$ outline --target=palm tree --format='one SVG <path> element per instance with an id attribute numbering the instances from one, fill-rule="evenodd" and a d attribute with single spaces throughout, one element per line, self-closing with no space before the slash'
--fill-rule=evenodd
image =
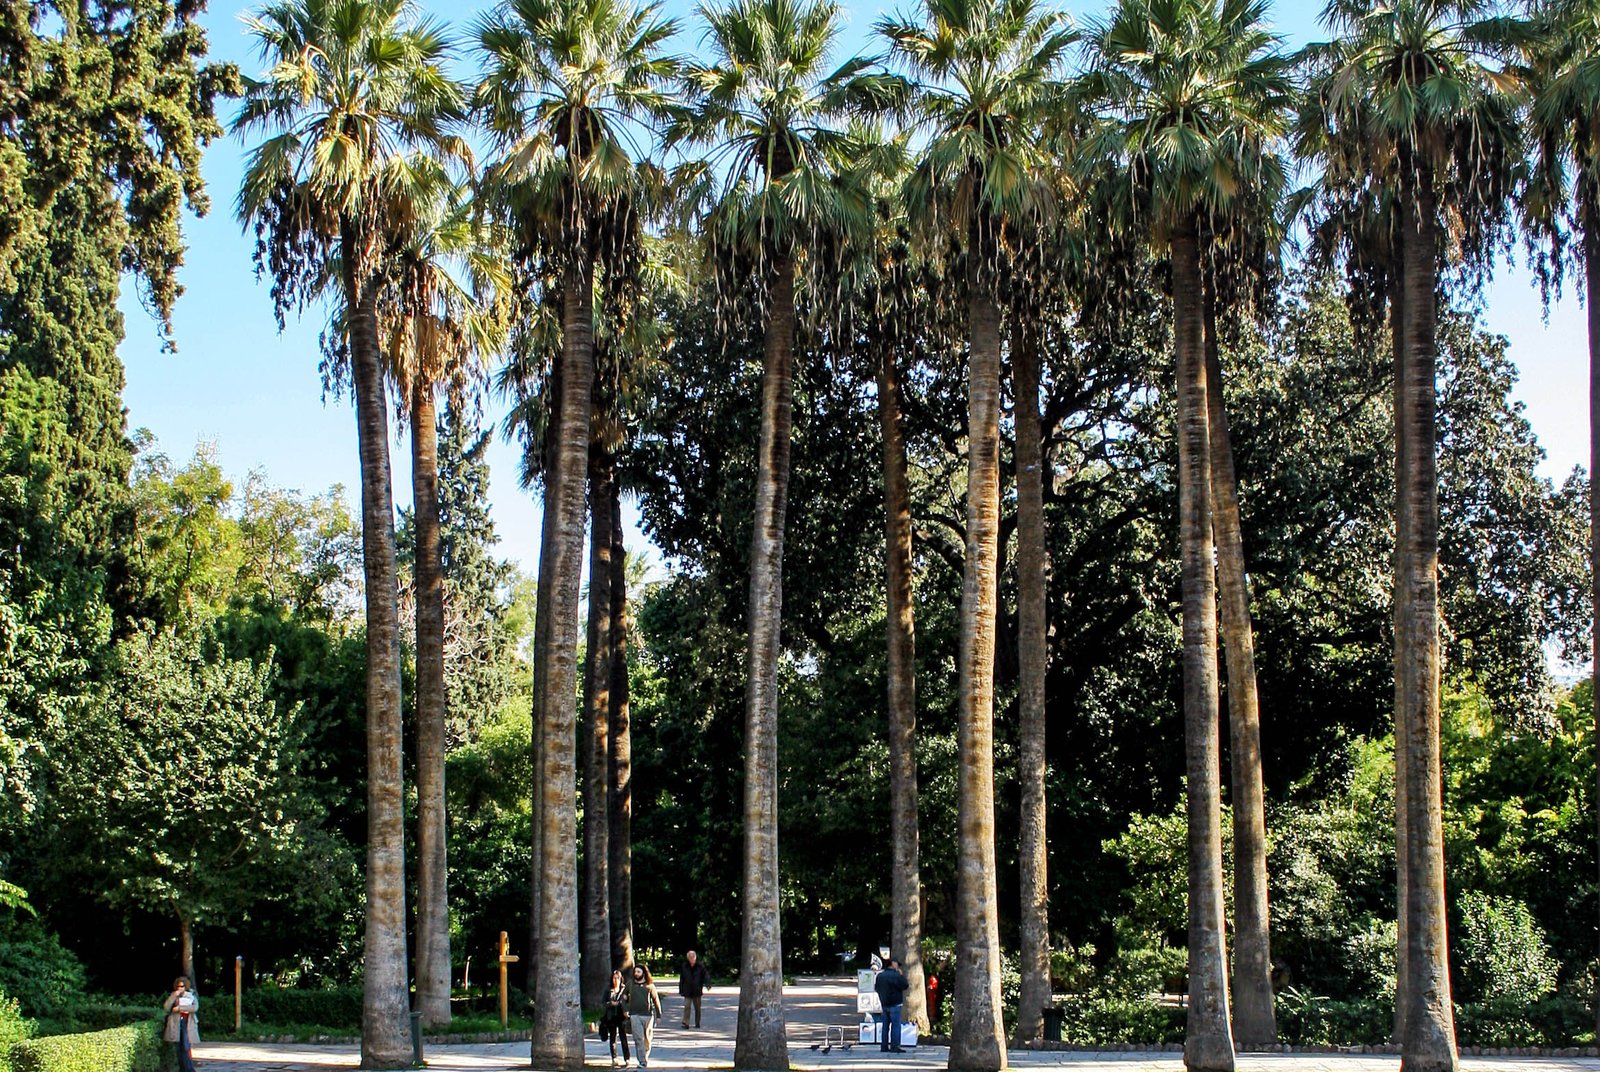
<path id="1" fill-rule="evenodd" d="M 1228 694 L 1234 855 L 1235 943 L 1231 989 L 1234 1039 L 1239 1050 L 1262 1050 L 1275 1045 L 1277 1035 L 1271 972 L 1263 775 L 1261 761 L 1259 704 L 1248 578 L 1244 554 L 1237 478 L 1224 394 L 1215 281 L 1207 280 L 1203 299 L 1205 368 L 1212 475 L 1212 530 L 1216 548 L 1220 623 L 1225 647 Z"/>
<path id="2" fill-rule="evenodd" d="M 503 348 L 507 318 L 504 302 L 509 286 L 501 237 L 481 219 L 466 187 L 456 184 L 437 160 L 413 155 L 408 187 L 396 201 L 391 242 L 396 248 L 381 309 L 389 368 L 410 406 L 415 531 L 416 645 L 416 699 L 418 895 L 416 950 L 416 1006 L 427 1026 L 449 1023 L 451 987 L 445 793 L 446 708 L 444 666 L 445 600 L 437 487 L 437 392 L 442 388 L 459 397 L 486 356 Z"/>
<path id="3" fill-rule="evenodd" d="M 585 821 L 585 899 L 582 989 L 586 1009 L 603 1005 L 613 964 L 627 964 L 631 954 L 631 920 L 627 924 L 626 949 L 617 949 L 617 928 L 625 916 L 611 917 L 617 891 L 610 874 L 613 859 L 611 807 L 615 781 L 612 727 L 615 703 L 611 689 L 626 682 L 626 663 L 614 667 L 623 633 L 611 622 L 620 595 L 612 588 L 625 583 L 612 558 L 623 551 L 615 537 L 620 523 L 619 452 L 625 447 L 628 412 L 642 364 L 654 356 L 663 341 L 652 292 L 670 274 L 647 254 L 636 277 L 637 287 L 614 289 L 604 304 L 610 314 L 599 322 L 592 433 L 588 465 L 591 526 L 586 646 L 587 664 L 583 694 L 584 755 L 583 802 Z M 660 189 L 660 181 L 647 184 Z"/>
<path id="4" fill-rule="evenodd" d="M 1546 294 L 1561 280 L 1569 263 L 1568 234 L 1577 236 L 1575 260 L 1582 265 L 1587 307 L 1590 368 L 1591 474 L 1600 472 L 1600 5 L 1591 0 L 1544 0 L 1534 5 L 1529 63 L 1532 101 L 1528 115 L 1531 139 L 1537 148 L 1533 181 L 1522 200 L 1529 218 L 1530 233 L 1547 243 L 1536 262 Z M 1591 575 L 1600 579 L 1600 496 L 1591 483 Z M 1600 667 L 1600 582 L 1596 582 L 1595 595 L 1594 668 Z M 1594 716 L 1600 734 L 1600 705 L 1597 701 Z M 1600 1000 L 1596 1000 L 1595 1015 L 1600 1024 Z"/>
<path id="5" fill-rule="evenodd" d="M 362 1067 L 399 1067 L 409 1065 L 398 612 L 385 390 L 378 330 L 378 302 L 385 265 L 383 224 L 407 148 L 448 149 L 445 125 L 459 114 L 461 89 L 445 75 L 446 41 L 433 25 L 418 18 L 411 0 L 281 0 L 249 16 L 247 26 L 269 71 L 248 81 L 235 132 L 266 136 L 248 158 L 236 209 L 241 220 L 257 229 L 257 262 L 272 274 L 279 315 L 329 286 L 328 271 L 337 268 L 342 332 L 338 355 L 347 366 L 356 404 L 361 463 L 367 642 L 368 828 Z"/>
<path id="6" fill-rule="evenodd" d="M 740 1004 L 735 1064 L 740 1069 L 788 1069 L 782 998 L 782 962 L 777 833 L 777 719 L 783 548 L 790 456 L 793 354 L 797 317 L 796 290 L 804 272 L 819 269 L 814 253 L 820 239 L 870 225 L 870 199 L 840 183 L 850 139 L 833 124 L 879 104 L 885 85 L 861 58 L 830 71 L 826 63 L 840 26 L 840 8 L 831 0 L 732 0 L 723 7 L 701 6 L 711 61 L 686 68 L 687 107 L 669 133 L 669 144 L 711 146 L 711 159 L 686 166 L 681 178 L 700 192 L 713 253 L 739 266 L 738 290 L 758 292 L 766 310 L 760 440 L 749 584 L 744 801 L 745 836 Z"/>
<path id="7" fill-rule="evenodd" d="M 958 854 L 957 955 L 963 974 L 955 992 L 950 1068 L 998 1070 L 1007 1063 L 1000 999 L 1000 959 L 995 857 L 993 746 L 993 675 L 999 523 L 999 437 L 1002 276 L 1007 250 L 1028 236 L 1053 210 L 1052 158 L 1042 133 L 1065 94 L 1057 74 L 1076 35 L 1063 15 L 1045 10 L 1034 0 L 925 0 L 921 22 L 885 17 L 877 26 L 918 84 L 913 124 L 927 134 L 927 147 L 907 186 L 908 212 L 932 235 L 946 229 L 965 259 L 969 368 L 966 540 L 958 662 L 960 779 Z"/>
<path id="8" fill-rule="evenodd" d="M 1508 199 L 1522 159 L 1517 89 L 1497 58 L 1509 49 L 1512 26 L 1488 0 L 1332 0 L 1323 19 L 1340 38 L 1308 50 L 1314 77 L 1300 131 L 1301 151 L 1322 165 L 1322 199 L 1335 229 L 1351 216 L 1340 207 L 1360 204 L 1384 213 L 1391 238 L 1374 250 L 1365 230 L 1347 229 L 1340 239 L 1349 257 L 1381 256 L 1394 312 L 1396 381 L 1396 488 L 1395 620 L 1397 849 L 1401 876 L 1399 991 L 1396 1016 L 1405 1067 L 1415 1070 L 1454 1069 L 1457 1064 L 1446 939 L 1439 725 L 1440 666 L 1436 436 L 1437 301 L 1441 267 L 1457 258 L 1468 271 L 1483 271 L 1506 232 Z"/>
<path id="9" fill-rule="evenodd" d="M 916 745 L 915 618 L 913 539 L 901 364 L 904 354 L 927 324 L 930 302 L 926 285 L 927 265 L 916 260 L 906 239 L 903 206 L 899 198 L 906 162 L 905 138 L 883 139 L 875 134 L 870 139 L 882 147 L 876 185 L 877 221 L 871 247 L 857 251 L 856 267 L 860 275 L 851 308 L 862 312 L 863 326 L 855 334 L 875 367 L 879 425 L 882 438 L 885 529 L 886 685 L 890 796 L 891 948 L 908 982 L 902 1018 L 927 1032 L 926 976 L 922 959 L 922 898 Z"/>
<path id="10" fill-rule="evenodd" d="M 1220 814 L 1216 608 L 1210 409 L 1205 361 L 1202 232 L 1207 219 L 1230 212 L 1243 191 L 1261 188 L 1275 165 L 1269 147 L 1284 132 L 1289 83 L 1276 41 L 1264 28 L 1265 4 L 1257 0 L 1126 0 L 1090 34 L 1091 69 L 1082 88 L 1100 120 L 1084 160 L 1111 163 L 1128 175 L 1134 199 L 1132 214 L 1154 248 L 1167 251 L 1171 262 L 1179 449 L 1179 506 L 1182 549 L 1184 707 L 1188 810 L 1189 1008 L 1184 1060 L 1190 1069 L 1232 1069 L 1234 1061 L 1227 983 Z"/>
<path id="11" fill-rule="evenodd" d="M 546 466 L 545 509 L 554 519 L 545 527 L 551 568 L 538 579 L 548 601 L 536 705 L 540 832 L 539 838 L 535 1024 L 530 1055 L 538 1067 L 581 1068 L 583 1062 L 582 1001 L 570 951 L 578 947 L 575 784 L 576 658 L 594 362 L 594 290 L 597 277 L 625 277 L 640 228 L 632 202 L 638 172 L 632 147 L 638 120 L 666 105 L 663 88 L 676 66 L 660 49 L 675 30 L 654 5 L 636 6 L 627 0 L 508 0 L 476 23 L 475 34 L 485 68 L 476 100 L 501 153 L 489 179 L 520 248 L 551 270 L 560 297 L 560 357 L 553 374 L 559 381 Z"/>

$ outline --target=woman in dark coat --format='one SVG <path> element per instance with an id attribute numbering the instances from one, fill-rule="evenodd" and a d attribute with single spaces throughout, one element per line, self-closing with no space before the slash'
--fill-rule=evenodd
<path id="1" fill-rule="evenodd" d="M 630 1059 L 629 1044 L 630 1023 L 627 1008 L 627 989 L 621 970 L 613 972 L 600 1025 L 601 1036 L 608 1042 L 613 1067 L 618 1067 L 617 1045 L 620 1040 L 621 1050 L 620 1066 L 625 1067 Z"/>

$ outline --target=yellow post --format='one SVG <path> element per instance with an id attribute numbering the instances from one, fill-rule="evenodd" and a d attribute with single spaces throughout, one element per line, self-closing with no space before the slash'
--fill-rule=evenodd
<path id="1" fill-rule="evenodd" d="M 508 954 L 508 932 L 501 932 L 499 942 L 499 986 L 500 1012 L 503 1030 L 508 1026 L 508 998 L 507 965 L 519 961 L 519 957 Z"/>
<path id="2" fill-rule="evenodd" d="M 234 1030 L 236 1034 L 241 1030 L 242 1022 L 242 955 L 238 955 L 235 962 L 235 1007 Z"/>

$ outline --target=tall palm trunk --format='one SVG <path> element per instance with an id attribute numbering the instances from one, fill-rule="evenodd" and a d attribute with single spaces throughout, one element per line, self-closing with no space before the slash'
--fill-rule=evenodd
<path id="1" fill-rule="evenodd" d="M 557 361 L 550 375 L 543 449 L 543 496 L 534 636 L 531 761 L 536 780 L 543 777 L 543 688 L 548 675 L 547 640 L 550 623 L 558 547 L 556 502 L 558 498 L 557 487 L 560 481 L 558 439 L 562 373 L 561 364 Z M 532 1001 L 537 1002 L 538 967 L 541 936 L 543 849 L 543 794 L 535 789 L 531 795 L 531 826 L 532 830 L 529 935 L 526 974 L 527 991 Z"/>
<path id="2" fill-rule="evenodd" d="M 739 1015 L 734 1062 L 737 1069 L 788 1069 L 789 1063 L 782 998 L 782 963 L 777 806 L 778 663 L 780 651 L 783 545 L 790 460 L 793 343 L 795 328 L 795 269 L 792 259 L 780 256 L 772 266 L 764 355 L 761 436 L 750 566 L 745 741 L 743 920 Z"/>
<path id="3" fill-rule="evenodd" d="M 1397 416 L 1404 452 L 1396 479 L 1406 483 L 1405 511 L 1397 520 L 1396 597 L 1405 611 L 1396 638 L 1396 666 L 1404 687 L 1397 716 L 1397 734 L 1405 734 L 1404 763 L 1396 779 L 1404 778 L 1405 852 L 1401 865 L 1407 869 L 1407 986 L 1400 999 L 1405 1003 L 1402 1066 L 1405 1072 L 1454 1072 L 1458 1064 L 1447 954 L 1439 705 L 1438 530 L 1436 446 L 1436 297 L 1439 238 L 1432 178 L 1425 166 L 1415 167 L 1415 182 L 1400 198 L 1401 230 L 1405 237 L 1401 279 L 1405 321 L 1402 374 L 1405 405 Z"/>
<path id="4" fill-rule="evenodd" d="M 1202 282 L 1196 228 L 1191 220 L 1172 239 L 1172 261 L 1179 453 L 1179 501 L 1182 572 L 1183 694 L 1187 791 L 1189 1005 L 1184 1060 L 1190 1072 L 1227 1072 L 1235 1066 L 1229 1019 L 1221 841 L 1215 566 L 1212 541 L 1210 442 L 1203 337 Z"/>
<path id="5" fill-rule="evenodd" d="M 1019 844 L 1020 896 L 1020 991 L 1014 1040 L 1020 1044 L 1038 1039 L 1042 1028 L 1042 1009 L 1051 1004 L 1049 909 L 1046 796 L 1047 558 L 1043 495 L 1042 429 L 1039 410 L 1040 358 L 1037 335 L 1028 325 L 1019 325 L 1014 356 L 1016 461 L 1018 506 L 1017 537 L 1019 696 L 1019 738 L 1018 775 L 1021 791 Z"/>
<path id="6" fill-rule="evenodd" d="M 1594 659 L 1591 669 L 1596 740 L 1600 742 L 1600 689 L 1594 686 L 1600 684 L 1600 491 L 1596 490 L 1595 474 L 1600 473 L 1600 206 L 1591 195 L 1585 199 L 1582 212 L 1584 258 L 1587 294 L 1587 322 L 1590 372 L 1591 474 L 1590 510 L 1591 526 L 1591 568 Z M 1597 1022 L 1597 1037 L 1600 1037 L 1600 992 L 1597 992 L 1594 1010 Z M 1597 834 L 1600 834 L 1600 804 L 1596 806 Z M 1580 183 L 1579 189 L 1592 189 L 1588 183 Z M 1600 784 L 1597 784 L 1596 802 L 1600 802 Z M 1597 764 L 1597 778 L 1600 778 L 1600 764 Z"/>
<path id="7" fill-rule="evenodd" d="M 1395 803 L 1397 883 L 1397 950 L 1395 1004 L 1393 1022 L 1393 1041 L 1398 1044 L 1405 1038 L 1406 1006 L 1403 996 L 1408 992 L 1409 958 L 1403 953 L 1408 947 L 1408 869 L 1406 865 L 1408 815 L 1405 791 L 1406 779 L 1399 773 L 1405 769 L 1405 736 L 1397 719 L 1395 726 Z M 1392 363 L 1394 380 L 1392 405 L 1395 418 L 1395 464 L 1397 475 L 1406 458 L 1405 423 L 1400 416 L 1406 409 L 1404 362 L 1406 327 L 1403 288 L 1397 283 L 1393 286 L 1390 302 Z M 1395 576 L 1399 577 L 1401 549 L 1399 537 L 1399 519 L 1408 513 L 1408 483 L 1396 476 L 1394 513 L 1396 530 L 1392 567 Z M 1397 639 L 1403 632 L 1406 619 L 1406 593 L 1396 585 L 1392 594 L 1392 620 L 1394 635 Z M 1396 661 L 1394 665 L 1394 709 L 1398 720 L 1406 692 L 1406 664 Z M 1393 238 L 1396 264 L 1403 264 L 1406 237 L 1402 228 Z"/>
<path id="8" fill-rule="evenodd" d="M 612 511 L 615 462 L 609 450 L 597 443 L 591 446 L 589 457 L 590 546 L 588 611 L 586 636 L 587 668 L 584 689 L 584 772 L 583 791 L 585 856 L 584 923 L 581 975 L 584 1008 L 602 1008 L 609 988 L 612 959 L 609 866 L 610 721 L 612 577 Z"/>
<path id="9" fill-rule="evenodd" d="M 958 739 L 959 787 L 957 863 L 956 952 L 960 976 L 954 991 L 952 1037 L 947 1067 L 964 1072 L 997 1072 L 1008 1065 L 1001 1007 L 994 808 L 993 703 L 999 513 L 1000 308 L 991 279 L 985 277 L 978 226 L 968 249 L 969 333 L 968 486 L 966 504 L 966 537 L 958 648 Z"/>
<path id="10" fill-rule="evenodd" d="M 907 457 L 902 421 L 899 377 L 893 345 L 883 347 L 878 375 L 879 416 L 883 440 L 886 519 L 887 680 L 891 863 L 891 942 L 893 954 L 900 959 L 908 984 L 902 1018 L 925 1031 L 929 1028 L 922 957 L 921 902 L 914 652 L 915 640 L 912 546 L 913 537 L 907 480 Z"/>
<path id="11" fill-rule="evenodd" d="M 612 481 L 611 533 L 612 609 L 610 616 L 611 670 L 609 760 L 610 796 L 608 801 L 610 910 L 614 964 L 627 967 L 633 964 L 632 888 L 631 883 L 631 815 L 632 811 L 631 744 L 627 650 L 627 602 L 626 561 L 620 481 Z"/>
<path id="12" fill-rule="evenodd" d="M 367 698 L 367 833 L 366 918 L 363 953 L 362 1068 L 408 1067 L 411 1057 L 408 1008 L 403 810 L 402 727 L 399 651 L 398 594 L 393 525 L 393 501 L 388 448 L 386 395 L 378 341 L 377 290 L 363 274 L 371 259 L 368 244 L 352 221 L 343 221 L 341 231 L 353 391 L 356 406 L 360 460 L 366 614 Z"/>
<path id="13" fill-rule="evenodd" d="M 531 1056 L 535 1069 L 582 1069 L 584 1058 L 581 996 L 572 955 L 579 945 L 576 840 L 576 703 L 579 606 L 585 532 L 585 478 L 590 436 L 593 363 L 592 265 L 581 258 L 568 269 L 563 280 L 562 377 L 556 432 L 557 453 L 551 468 L 557 480 L 545 508 L 554 512 L 554 545 L 544 677 L 540 684 L 541 764 L 536 792 L 542 797 L 539 949 Z"/>
<path id="14" fill-rule="evenodd" d="M 418 889 L 416 952 L 416 1009 L 428 1027 L 450 1022 L 450 951 L 446 839 L 445 752 L 446 697 L 444 675 L 444 639 L 445 617 L 438 493 L 436 412 L 433 386 L 420 380 L 413 386 L 411 403 L 413 496 L 416 532 L 415 563 L 416 603 L 416 730 Z"/>
<path id="15" fill-rule="evenodd" d="M 1235 468 L 1223 393 L 1214 297 L 1208 288 L 1204 296 L 1206 392 L 1212 471 L 1212 529 L 1216 547 L 1221 629 L 1225 644 L 1230 726 L 1235 878 L 1235 942 L 1232 983 L 1233 1035 L 1238 1049 L 1267 1049 L 1277 1044 L 1271 973 L 1264 798 L 1257 681 L 1248 585 Z"/>

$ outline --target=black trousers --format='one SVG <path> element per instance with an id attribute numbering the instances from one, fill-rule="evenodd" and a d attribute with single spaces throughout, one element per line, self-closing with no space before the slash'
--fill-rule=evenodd
<path id="1" fill-rule="evenodd" d="M 616 1057 L 617 1043 L 620 1039 L 623 1061 L 630 1060 L 629 1039 L 629 1028 L 625 1023 L 613 1020 L 603 1019 L 600 1026 L 601 1037 L 608 1043 L 611 1056 Z"/>

